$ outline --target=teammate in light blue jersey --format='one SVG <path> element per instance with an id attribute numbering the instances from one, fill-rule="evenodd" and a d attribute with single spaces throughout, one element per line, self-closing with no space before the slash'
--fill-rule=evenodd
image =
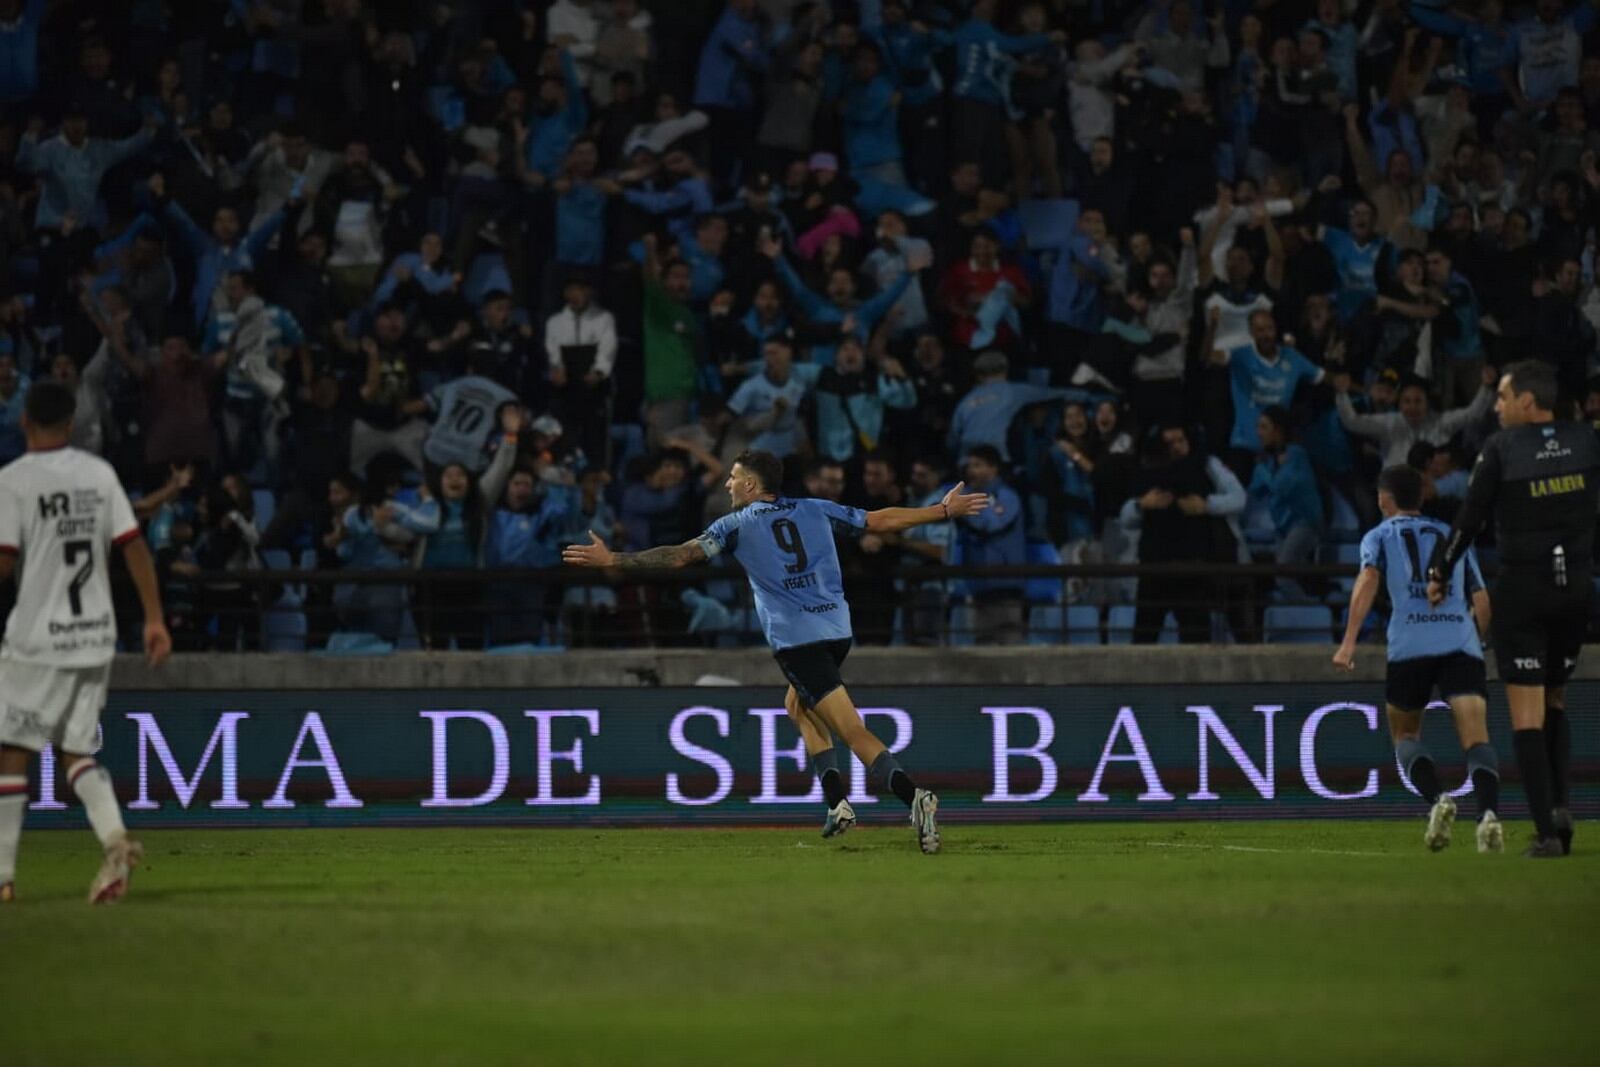
<path id="1" fill-rule="evenodd" d="M 1450 706 L 1480 813 L 1476 833 L 1479 852 L 1503 851 L 1503 831 L 1498 816 L 1498 758 L 1488 738 L 1486 722 L 1486 677 L 1480 633 L 1488 629 L 1490 602 L 1475 556 L 1470 550 L 1457 564 L 1442 601 L 1430 605 L 1426 569 L 1436 544 L 1449 536 L 1448 526 L 1420 515 L 1423 492 L 1422 474 L 1410 467 L 1395 466 L 1380 472 L 1377 504 L 1385 520 L 1365 535 L 1360 548 L 1360 571 L 1353 591 L 1344 638 L 1332 661 L 1340 669 L 1353 671 L 1356 639 L 1382 585 L 1392 605 L 1388 633 L 1386 695 L 1388 720 L 1399 766 L 1431 807 L 1424 842 L 1435 852 L 1449 845 L 1456 809 L 1453 798 L 1440 788 L 1434 759 L 1421 741 L 1422 715 L 1436 692 Z"/>
<path id="2" fill-rule="evenodd" d="M 886 508 L 868 512 L 818 499 L 781 497 L 782 461 L 771 453 L 751 450 L 737 457 L 725 482 L 735 509 L 692 541 L 633 553 L 615 553 L 591 533 L 591 544 L 567 546 L 563 561 L 574 566 L 633 568 L 679 567 L 730 554 L 745 567 L 764 633 L 790 685 L 784 702 L 818 774 L 829 809 L 822 835 L 829 838 L 848 830 L 857 821 L 834 757 L 834 736 L 842 738 L 867 769 L 876 788 L 892 792 L 908 806 L 922 852 L 938 852 L 937 797 L 929 790 L 918 788 L 884 744 L 867 729 L 841 680 L 840 670 L 853 638 L 833 534 L 835 526 L 881 534 L 977 514 L 988 506 L 988 496 L 955 485 L 935 507 Z"/>

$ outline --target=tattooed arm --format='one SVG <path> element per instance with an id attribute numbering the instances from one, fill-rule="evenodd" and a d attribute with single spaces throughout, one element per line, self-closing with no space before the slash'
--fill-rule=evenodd
<path id="1" fill-rule="evenodd" d="M 615 567 L 625 569 L 677 568 L 706 561 L 708 557 L 699 539 L 681 544 L 657 547 L 638 552 L 613 552 L 591 531 L 591 542 L 587 544 L 573 544 L 563 548 L 563 561 L 569 565 L 596 568 Z"/>

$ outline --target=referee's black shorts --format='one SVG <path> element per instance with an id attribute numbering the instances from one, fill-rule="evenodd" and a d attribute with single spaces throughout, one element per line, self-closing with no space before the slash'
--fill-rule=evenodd
<path id="1" fill-rule="evenodd" d="M 1505 567 L 1491 591 L 1492 620 L 1491 625 L 1501 680 L 1512 685 L 1557 687 L 1564 685 L 1574 670 L 1587 627 L 1593 590 L 1589 571 L 1571 572 L 1565 586 L 1556 585 L 1546 570 Z"/>
<path id="2" fill-rule="evenodd" d="M 774 657 L 790 684 L 795 688 L 802 705 L 811 709 L 843 684 L 840 670 L 852 646 L 852 639 L 844 638 L 813 643 L 775 650 Z"/>
<path id="3" fill-rule="evenodd" d="M 1487 697 L 1486 668 L 1483 660 L 1463 652 L 1442 655 L 1418 657 L 1390 662 L 1387 667 L 1385 696 L 1389 706 L 1405 711 L 1422 711 L 1432 700 L 1435 692 L 1445 701 L 1462 696 Z"/>

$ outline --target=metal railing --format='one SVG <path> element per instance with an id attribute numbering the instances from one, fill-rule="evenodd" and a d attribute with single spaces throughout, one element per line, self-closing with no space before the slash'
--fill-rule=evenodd
<path id="1" fill-rule="evenodd" d="M 609 647 L 744 647 L 764 643 L 742 570 L 730 565 L 627 573 L 561 568 L 530 570 L 252 570 L 170 578 L 165 585 L 169 621 L 179 650 L 339 650 Z M 1342 634 L 1353 567 L 1342 564 L 1166 564 L 1028 565 L 987 567 L 930 565 L 844 574 L 857 640 L 862 643 L 919 645 L 1330 642 Z M 118 596 L 125 644 L 138 644 L 138 602 L 125 587 Z M 1364 621 L 1366 633 L 1379 628 L 1376 617 Z"/>

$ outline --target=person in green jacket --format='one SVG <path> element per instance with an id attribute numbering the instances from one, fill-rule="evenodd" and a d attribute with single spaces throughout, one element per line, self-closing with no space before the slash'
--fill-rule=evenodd
<path id="1" fill-rule="evenodd" d="M 645 236 L 643 342 L 644 370 L 644 420 L 651 447 L 657 446 L 665 433 L 690 421 L 690 405 L 695 392 L 698 342 L 702 329 L 689 303 L 692 278 L 688 263 L 676 258 L 663 264 L 654 234 Z"/>

